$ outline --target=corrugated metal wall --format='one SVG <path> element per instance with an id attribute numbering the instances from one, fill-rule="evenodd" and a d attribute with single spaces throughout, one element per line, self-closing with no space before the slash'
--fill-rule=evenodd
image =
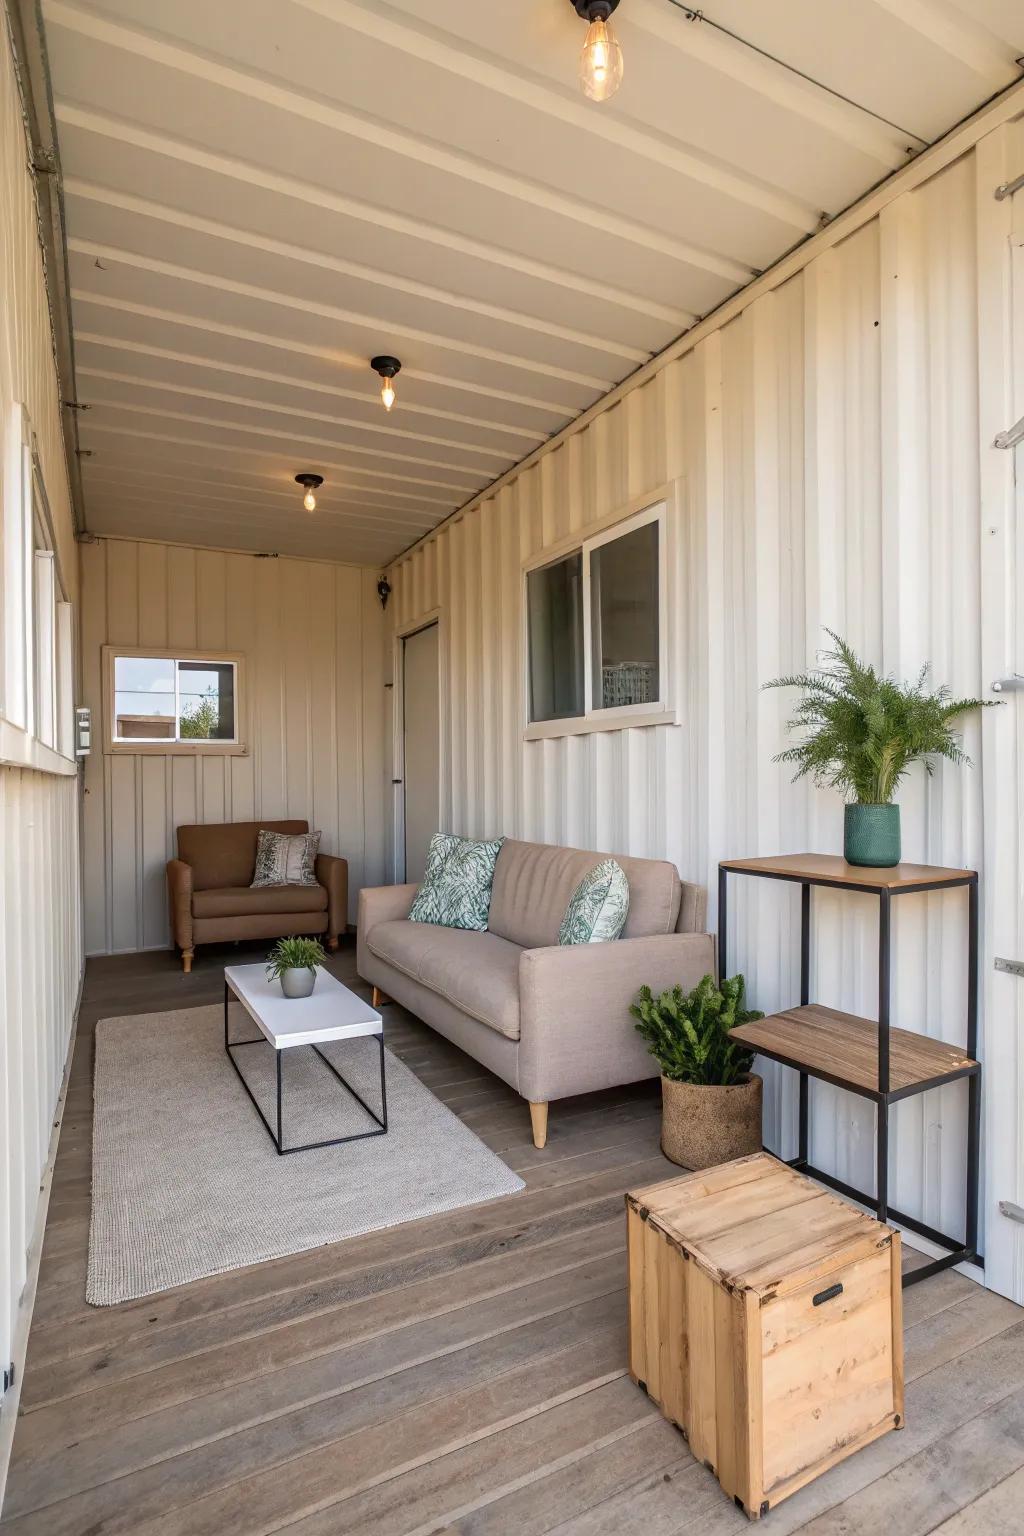
<path id="1" fill-rule="evenodd" d="M 66 762 L 57 773 L 0 765 L 0 1365 L 23 1364 L 32 1289 L 32 1237 L 40 1235 L 40 1196 L 82 970 L 79 852 L 78 776 Z M 0 436 L 5 447 L 0 465 L 0 553 L 7 516 L 18 514 L 21 479 L 21 406 L 32 424 L 53 520 L 57 552 L 72 601 L 77 603 L 77 559 L 65 469 L 53 348 L 27 148 L 6 28 L 0 25 L 0 375 Z M 33 747 L 6 689 L 5 668 L 0 667 L 0 718 L 30 755 Z M 7 1394 L 0 1419 L 0 1493 L 13 1426 L 16 1394 Z"/>
<path id="2" fill-rule="evenodd" d="M 842 807 L 836 796 L 789 783 L 789 771 L 772 763 L 793 696 L 759 689 L 768 678 L 812 663 L 827 624 L 884 667 L 909 676 L 925 661 L 959 693 L 982 689 L 980 654 L 977 189 L 973 151 L 910 191 L 609 407 L 399 564 L 393 574 L 396 627 L 438 608 L 446 629 L 448 710 L 443 725 L 443 824 L 461 834 L 501 833 L 674 860 L 685 875 L 712 887 L 719 858 L 804 849 L 842 850 Z M 670 487 L 678 724 L 525 743 L 520 648 L 522 561 L 567 535 L 660 494 Z M 966 935 L 964 896 L 950 893 L 897 904 L 894 1003 L 899 1022 L 955 1042 L 965 1041 Z M 963 1223 L 965 1089 L 957 1084 L 897 1108 L 892 1202 L 951 1232 Z M 915 771 L 901 795 L 906 858 L 976 868 L 982 859 L 981 729 L 973 719 L 965 731 L 975 770 Z M 746 972 L 753 1001 L 767 1011 L 799 1000 L 797 889 L 736 882 L 730 968 Z M 817 892 L 812 997 L 872 1016 L 877 1002 L 876 905 L 871 898 Z M 853 1097 L 816 1083 L 812 1089 L 812 1159 L 862 1188 L 873 1186 L 872 1109 Z M 787 1154 L 794 1147 L 794 1076 L 767 1064 L 767 1141 Z"/>
<path id="3" fill-rule="evenodd" d="M 380 883 L 384 876 L 382 738 L 385 701 L 381 657 L 382 613 L 375 589 L 377 572 L 333 564 L 235 554 L 105 538 L 82 548 L 84 698 L 94 712 L 94 750 L 85 767 L 84 856 L 89 895 L 85 916 L 87 953 L 121 952 L 169 945 L 165 864 L 174 855 L 177 824 L 301 816 L 323 832 L 322 849 L 348 858 L 353 920 L 359 885 Z M 245 756 L 103 755 L 101 648 L 107 643 L 243 653 L 249 752 Z"/>

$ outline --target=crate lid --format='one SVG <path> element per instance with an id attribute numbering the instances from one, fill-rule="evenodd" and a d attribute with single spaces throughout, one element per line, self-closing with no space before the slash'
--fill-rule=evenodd
<path id="1" fill-rule="evenodd" d="M 891 1244 L 892 1230 L 766 1153 L 762 1152 L 702 1171 L 685 1175 L 626 1195 L 627 1204 L 664 1234 L 667 1239 L 729 1290 L 751 1290 L 763 1294 L 789 1290 L 807 1278 Z"/>

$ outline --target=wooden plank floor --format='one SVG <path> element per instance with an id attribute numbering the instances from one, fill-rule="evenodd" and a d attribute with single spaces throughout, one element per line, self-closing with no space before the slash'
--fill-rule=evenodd
<path id="1" fill-rule="evenodd" d="M 659 1153 L 657 1093 L 647 1086 L 554 1105 L 547 1148 L 533 1149 L 526 1106 L 504 1086 L 397 1007 L 385 1015 L 390 1046 L 527 1181 L 523 1194 L 209 1279 L 112 1309 L 92 1309 L 84 1301 L 89 1217 L 92 1043 L 96 1019 L 220 1001 L 224 960 L 257 959 L 260 951 L 205 949 L 188 979 L 166 953 L 103 959 L 89 964 L 68 1104 L 60 1143 L 2 1529 L 5 1536 L 248 1536 L 285 1530 L 292 1536 L 612 1536 L 635 1531 L 647 1536 L 719 1536 L 748 1525 L 625 1373 L 623 1191 L 671 1172 Z M 907 1428 L 877 1442 L 779 1507 L 768 1519 L 771 1536 L 802 1530 L 820 1536 L 943 1533 L 948 1536 L 1008 1531 L 1019 1521 L 1024 1459 L 1024 1311 L 949 1271 L 906 1292 Z M 348 946 L 331 966 L 343 980 L 354 980 L 354 952 Z"/>

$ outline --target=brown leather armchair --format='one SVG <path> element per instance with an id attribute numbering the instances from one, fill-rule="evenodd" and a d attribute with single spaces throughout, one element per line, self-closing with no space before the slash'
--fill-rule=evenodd
<path id="1" fill-rule="evenodd" d="M 307 821 L 285 820 L 178 826 L 177 831 L 177 858 L 167 862 L 167 872 L 172 943 L 181 949 L 184 972 L 190 972 L 196 944 L 238 939 L 259 939 L 295 935 L 326 934 L 328 947 L 334 951 L 347 925 L 348 875 L 346 859 L 320 853 L 315 863 L 317 886 L 277 886 L 252 888 L 258 831 L 264 829 L 291 834 L 307 833 Z"/>

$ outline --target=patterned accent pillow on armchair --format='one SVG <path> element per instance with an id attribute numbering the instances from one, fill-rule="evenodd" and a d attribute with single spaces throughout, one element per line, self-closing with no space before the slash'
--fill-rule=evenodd
<path id="1" fill-rule="evenodd" d="M 286 885 L 313 886 L 318 884 L 315 873 L 315 864 L 322 835 L 320 831 L 292 835 L 261 829 L 258 833 L 255 872 L 250 888 Z"/>
<path id="2" fill-rule="evenodd" d="M 481 841 L 435 832 L 430 842 L 425 876 L 409 912 L 410 921 L 477 931 L 486 931 L 496 860 L 504 839 Z"/>
<path id="3" fill-rule="evenodd" d="M 629 908 L 629 888 L 627 876 L 615 859 L 606 859 L 589 871 L 580 882 L 570 900 L 559 929 L 558 941 L 561 946 L 611 941 L 619 937 L 627 919 Z"/>

